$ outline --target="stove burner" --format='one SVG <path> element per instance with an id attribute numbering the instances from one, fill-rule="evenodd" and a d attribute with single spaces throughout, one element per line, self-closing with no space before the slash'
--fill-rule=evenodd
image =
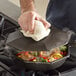
<path id="1" fill-rule="evenodd" d="M 56 70 L 51 70 L 46 72 L 36 71 L 31 71 L 25 72 L 25 75 L 28 76 L 61 76 L 59 72 Z M 24 74 L 23 72 L 22 74 Z"/>

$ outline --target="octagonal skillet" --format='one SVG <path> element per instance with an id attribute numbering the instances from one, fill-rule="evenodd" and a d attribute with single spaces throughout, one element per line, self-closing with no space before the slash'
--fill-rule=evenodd
<path id="1" fill-rule="evenodd" d="M 50 62 L 35 62 L 23 60 L 15 55 L 20 51 L 15 50 L 17 49 L 12 50 L 13 57 L 17 59 L 19 64 L 20 64 L 20 67 L 22 63 L 22 67 L 23 66 L 28 70 L 34 70 L 38 71 L 36 70 L 43 71 L 52 70 L 57 68 L 61 66 L 65 61 L 66 59 L 70 57 L 70 45 L 68 43 L 67 47 L 68 47 L 67 51 L 67 55 L 60 59 Z"/>
<path id="2" fill-rule="evenodd" d="M 6 44 L 19 50 L 24 51 L 47 51 L 56 47 L 58 47 L 62 45 L 64 45 L 68 43 L 72 34 L 72 32 L 70 31 L 63 31 L 54 27 L 51 27 L 51 31 L 49 35 L 50 36 L 48 36 L 45 38 L 39 41 L 38 42 L 33 40 L 32 38 L 24 37 L 22 33 L 21 34 L 20 30 L 18 30 L 12 33 L 10 33 L 7 39 Z"/>
<path id="3" fill-rule="evenodd" d="M 30 38 L 24 37 L 22 33 L 18 30 L 13 33 L 10 34 L 7 39 L 7 45 L 8 45 L 14 48 L 15 50 L 12 51 L 12 53 L 17 60 L 19 60 L 19 64 L 20 62 L 24 64 L 25 68 L 29 70 L 39 70 L 44 71 L 54 69 L 61 66 L 70 55 L 70 50 L 69 52 L 70 48 L 68 43 L 70 39 L 72 33 L 69 31 L 63 31 L 58 29 L 54 27 L 52 27 L 51 30 L 52 30 L 49 36 L 38 42 L 35 41 Z M 54 48 L 58 47 L 62 45 L 66 45 L 66 43 L 68 47 L 67 54 L 66 56 L 62 58 L 52 62 L 33 62 L 25 61 L 21 59 L 20 59 L 15 55 L 19 52 L 24 51 L 48 51 L 52 49 L 53 48 Z"/>

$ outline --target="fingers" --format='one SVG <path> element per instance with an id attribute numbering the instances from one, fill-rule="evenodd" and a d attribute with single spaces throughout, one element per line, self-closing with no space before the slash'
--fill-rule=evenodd
<path id="1" fill-rule="evenodd" d="M 27 32 L 28 31 L 31 33 L 33 33 L 34 29 L 34 23 L 35 15 L 34 14 L 30 12 L 30 13 L 27 12 L 23 14 L 19 17 L 18 22 L 22 29 Z"/>
<path id="2" fill-rule="evenodd" d="M 31 17 L 29 21 L 29 29 L 30 33 L 34 33 L 34 29 L 35 27 L 34 23 L 35 19 L 35 14 L 33 12 L 32 15 L 29 17 Z"/>
<path id="3" fill-rule="evenodd" d="M 41 21 L 44 25 L 46 29 L 50 27 L 52 25 L 49 23 L 44 19 L 37 14 L 38 13 L 32 12 L 26 12 L 22 14 L 18 20 L 18 22 L 23 30 L 27 32 L 28 30 L 30 33 L 34 33 L 35 25 L 34 26 L 35 20 Z"/>
<path id="4" fill-rule="evenodd" d="M 40 17 L 40 19 L 39 19 L 44 25 L 47 30 L 50 26 L 51 28 L 51 24 L 44 19 Z"/>
<path id="5" fill-rule="evenodd" d="M 19 17 L 18 22 L 21 28 L 25 31 L 29 30 L 28 29 L 26 25 L 25 27 L 25 22 L 22 16 L 20 16 L 20 19 Z"/>

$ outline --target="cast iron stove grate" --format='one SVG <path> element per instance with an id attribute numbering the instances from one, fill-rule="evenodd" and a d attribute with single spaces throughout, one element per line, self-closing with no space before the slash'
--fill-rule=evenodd
<path id="1" fill-rule="evenodd" d="M 19 29 L 19 26 L 17 22 L 7 16 L 0 12 L 0 35 L 4 37 L 8 35 L 7 34 L 14 32 L 18 27 Z"/>

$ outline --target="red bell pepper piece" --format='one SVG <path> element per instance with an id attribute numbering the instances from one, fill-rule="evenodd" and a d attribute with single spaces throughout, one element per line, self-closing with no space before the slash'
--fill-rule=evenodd
<path id="1" fill-rule="evenodd" d="M 25 51 L 25 55 L 28 55 L 29 52 L 27 51 Z"/>
<path id="2" fill-rule="evenodd" d="M 43 57 L 40 53 L 39 57 Z"/>
<path id="3" fill-rule="evenodd" d="M 56 60 L 60 58 L 54 57 L 55 60 L 56 58 Z"/>
<path id="4" fill-rule="evenodd" d="M 65 54 L 61 51 L 60 54 L 63 55 Z"/>
<path id="5" fill-rule="evenodd" d="M 15 55 L 17 56 L 21 54 L 25 52 L 23 51 L 18 53 Z"/>
<path id="6" fill-rule="evenodd" d="M 47 57 L 42 57 L 43 59 L 47 59 Z"/>
<path id="7" fill-rule="evenodd" d="M 36 59 L 36 57 L 33 57 L 35 58 L 28 60 L 31 61 L 32 61 Z"/>
<path id="8" fill-rule="evenodd" d="M 63 54 L 65 57 L 67 54 L 67 52 L 64 51 Z"/>
<path id="9" fill-rule="evenodd" d="M 51 60 L 47 59 L 48 62 L 51 62 L 49 61 Z"/>
<path id="10" fill-rule="evenodd" d="M 65 56 L 67 55 L 67 52 L 65 51 L 59 53 L 62 55 Z"/>

